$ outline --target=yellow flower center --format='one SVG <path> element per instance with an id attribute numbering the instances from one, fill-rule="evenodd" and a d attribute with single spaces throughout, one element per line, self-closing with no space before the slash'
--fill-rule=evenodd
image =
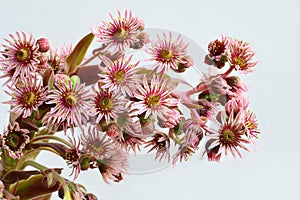
<path id="1" fill-rule="evenodd" d="M 167 49 L 163 49 L 160 54 L 160 56 L 164 59 L 168 59 L 172 58 L 173 54 L 171 50 Z"/>
<path id="2" fill-rule="evenodd" d="M 125 76 L 124 78 L 125 72 L 124 70 L 120 70 L 120 71 L 115 72 L 113 75 L 115 81 L 120 82 L 124 81 Z"/>
<path id="3" fill-rule="evenodd" d="M 24 48 L 21 48 L 21 49 L 17 51 L 16 56 L 16 58 L 20 61 L 25 61 L 29 59 L 30 59 L 31 53 L 28 49 Z"/>
<path id="4" fill-rule="evenodd" d="M 160 104 L 160 96 L 158 95 L 150 95 L 148 99 L 148 104 L 151 106 L 156 106 Z"/>
<path id="5" fill-rule="evenodd" d="M 247 121 L 245 125 L 249 128 L 247 129 L 250 129 L 251 130 L 256 128 L 256 126 L 253 122 L 248 121 L 248 123 Z"/>
<path id="6" fill-rule="evenodd" d="M 76 97 L 72 94 L 68 94 L 65 98 L 65 101 L 68 106 L 74 106 L 77 102 L 78 101 Z"/>
<path id="7" fill-rule="evenodd" d="M 103 98 L 102 98 L 99 105 L 101 109 L 106 110 L 110 109 L 110 108 L 112 104 L 112 102 L 110 98 L 106 97 L 105 97 Z"/>
<path id="8" fill-rule="evenodd" d="M 236 57 L 234 60 L 235 64 L 239 66 L 244 66 L 245 65 L 245 61 L 244 58 L 240 57 Z"/>
<path id="9" fill-rule="evenodd" d="M 35 94 L 32 92 L 27 92 L 23 94 L 23 99 L 27 105 L 29 105 L 33 103 L 34 103 L 35 99 Z"/>
<path id="10" fill-rule="evenodd" d="M 126 39 L 127 35 L 127 33 L 125 29 L 124 28 L 120 28 L 115 32 L 114 37 L 119 40 L 123 40 Z"/>
<path id="11" fill-rule="evenodd" d="M 234 142 L 235 138 L 235 136 L 234 132 L 231 131 L 231 130 L 225 129 L 227 130 L 224 130 L 222 134 L 222 138 L 225 142 L 230 143 Z"/>

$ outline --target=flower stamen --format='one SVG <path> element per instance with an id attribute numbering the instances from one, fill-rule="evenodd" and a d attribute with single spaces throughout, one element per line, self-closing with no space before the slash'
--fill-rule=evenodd
<path id="1" fill-rule="evenodd" d="M 114 80 L 114 81 L 119 82 L 123 82 L 125 77 L 124 78 L 125 72 L 122 68 L 122 70 L 118 71 L 113 74 Z"/>
<path id="2" fill-rule="evenodd" d="M 16 53 L 16 58 L 20 61 L 25 61 L 30 60 L 31 53 L 29 49 L 25 48 L 23 48 L 19 49 Z"/>
<path id="3" fill-rule="evenodd" d="M 73 162 L 74 162 L 78 161 L 79 157 L 79 156 L 76 150 L 72 149 L 68 149 L 67 151 L 66 149 L 66 155 L 65 153 L 66 160 Z"/>
<path id="4" fill-rule="evenodd" d="M 234 58 L 234 63 L 235 61 L 236 65 L 240 66 L 244 66 L 245 64 L 245 59 L 241 57 L 238 57 Z"/>
<path id="5" fill-rule="evenodd" d="M 78 101 L 76 97 L 72 94 L 68 94 L 65 98 L 65 101 L 67 105 L 71 107 L 75 105 L 77 102 Z"/>
<path id="6" fill-rule="evenodd" d="M 223 131 L 221 135 L 221 139 L 226 143 L 233 143 L 235 140 L 235 133 L 232 131 L 227 129 Z"/>
<path id="7" fill-rule="evenodd" d="M 125 40 L 127 36 L 127 32 L 124 28 L 121 28 L 117 29 L 114 35 L 114 39 L 115 38 L 119 40 Z"/>
<path id="8" fill-rule="evenodd" d="M 36 97 L 34 93 L 32 92 L 25 92 L 23 95 L 23 99 L 27 105 L 30 105 L 34 103 L 35 101 L 35 97 Z"/>
<path id="9" fill-rule="evenodd" d="M 99 107 L 103 110 L 109 110 L 112 104 L 112 102 L 110 98 L 109 97 L 105 97 L 101 99 L 100 102 Z"/>
<path id="10" fill-rule="evenodd" d="M 160 55 L 162 58 L 167 60 L 172 58 L 173 54 L 173 52 L 169 49 L 163 49 L 160 54 Z"/>
<path id="11" fill-rule="evenodd" d="M 160 96 L 158 95 L 150 95 L 147 102 L 149 103 L 147 104 L 151 107 L 156 106 L 160 104 Z"/>

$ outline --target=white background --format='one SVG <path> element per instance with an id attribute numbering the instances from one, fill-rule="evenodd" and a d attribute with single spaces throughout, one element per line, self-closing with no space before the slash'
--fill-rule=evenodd
<path id="1" fill-rule="evenodd" d="M 64 44 L 76 43 L 82 36 L 89 32 L 91 26 L 98 23 L 102 20 L 108 20 L 108 13 L 115 15 L 119 8 L 122 12 L 126 9 L 132 10 L 134 14 L 144 20 L 146 27 L 164 28 L 180 32 L 191 38 L 206 50 L 208 42 L 217 37 L 222 33 L 248 41 L 256 52 L 259 63 L 255 72 L 244 78 L 250 87 L 249 95 L 251 102 L 251 108 L 256 112 L 262 133 L 258 143 L 258 149 L 250 153 L 244 153 L 244 159 L 222 159 L 220 164 L 210 163 L 205 160 L 199 160 L 199 155 L 185 163 L 179 164 L 174 168 L 169 168 L 155 173 L 140 175 L 128 175 L 122 183 L 109 185 L 104 183 L 97 170 L 81 174 L 79 181 L 86 184 L 89 191 L 96 193 L 99 199 L 112 200 L 123 199 L 137 200 L 186 199 L 237 200 L 270 199 L 274 200 L 291 199 L 300 199 L 299 189 L 300 163 L 299 99 L 300 47 L 299 37 L 300 33 L 300 0 L 270 1 L 255 0 L 249 1 L 240 1 L 236 0 L 216 1 L 201 0 L 189 1 L 162 0 L 142 1 L 91 0 L 87 1 L 61 1 L 57 0 L 45 1 L 32 0 L 22 1 L 13 0 L 7 1 L 1 0 L 0 5 L 0 40 L 16 30 L 32 33 L 37 37 L 46 37 L 56 46 Z M 7 125 L 8 117 L 8 107 L 1 105 L 1 131 Z M 57 167 L 64 162 L 60 160 L 49 164 Z M 9 99 L 1 89 L 1 101 Z M 53 159 L 47 155 L 40 160 L 48 160 Z"/>

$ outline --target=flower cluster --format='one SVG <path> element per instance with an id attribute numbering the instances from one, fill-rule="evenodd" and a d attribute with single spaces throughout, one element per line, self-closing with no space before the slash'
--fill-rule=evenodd
<path id="1" fill-rule="evenodd" d="M 255 53 L 251 48 L 247 42 L 222 35 L 222 39 L 217 39 L 211 42 L 208 47 L 209 53 L 207 56 L 213 63 L 216 67 L 220 69 L 224 67 L 227 62 L 229 63 L 231 67 L 243 73 L 248 73 L 253 71 L 253 67 L 257 64 L 257 61 L 252 61 L 252 59 L 255 54 Z"/>
<path id="2" fill-rule="evenodd" d="M 10 105 L 10 122 L 0 136 L 0 199 L 38 199 L 57 191 L 61 199 L 97 199 L 94 194 L 89 193 L 75 181 L 82 171 L 98 169 L 106 183 L 121 181 L 129 171 L 129 153 L 136 154 L 143 149 L 155 153 L 155 159 L 161 161 L 165 159 L 174 165 L 180 161 L 186 160 L 199 150 L 201 144 L 205 147 L 202 153 L 210 161 L 220 161 L 222 154 L 242 157 L 241 149 L 250 151 L 250 147 L 255 145 L 260 132 L 255 114 L 249 108 L 249 100 L 244 96 L 248 89 L 245 83 L 235 74 L 234 70 L 244 73 L 252 72 L 258 61 L 253 61 L 254 53 L 248 43 L 222 35 L 221 39 L 213 40 L 208 47 L 208 54 L 204 62 L 208 64 L 209 73 L 204 73 L 197 86 L 190 85 L 187 80 L 180 79 L 175 75 L 187 76 L 191 68 L 198 68 L 190 54 L 189 45 L 181 34 L 167 32 L 160 34 L 153 38 L 147 32 L 144 22 L 129 11 L 125 11 L 124 15 L 119 11 L 116 17 L 110 15 L 111 19 L 91 28 L 91 33 L 82 38 L 73 49 L 72 45 L 53 48 L 45 37 L 37 39 L 32 35 L 20 31 L 5 38 L 0 51 L 1 78 L 5 79 L 6 92 L 9 98 L 5 103 Z M 64 159 L 72 171 L 73 181 L 61 176 L 61 168 L 50 168 L 34 159 L 42 151 L 48 151 Z M 85 56 L 95 36 L 100 47 L 93 50 L 91 57 Z M 190 88 L 184 91 L 177 86 L 187 84 Z M 136 53 L 144 52 L 145 58 L 136 57 Z M 61 130 L 68 139 L 57 136 Z M 31 166 L 35 170 L 28 170 L 27 166 Z"/>

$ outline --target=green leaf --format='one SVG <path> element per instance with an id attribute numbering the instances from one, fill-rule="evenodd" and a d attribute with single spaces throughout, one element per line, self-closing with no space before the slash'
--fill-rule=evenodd
<path id="1" fill-rule="evenodd" d="M 81 39 L 74 49 L 70 55 L 66 58 L 65 69 L 67 75 L 70 75 L 76 71 L 78 66 L 80 65 L 88 49 L 94 38 L 94 34 L 90 33 Z"/>

